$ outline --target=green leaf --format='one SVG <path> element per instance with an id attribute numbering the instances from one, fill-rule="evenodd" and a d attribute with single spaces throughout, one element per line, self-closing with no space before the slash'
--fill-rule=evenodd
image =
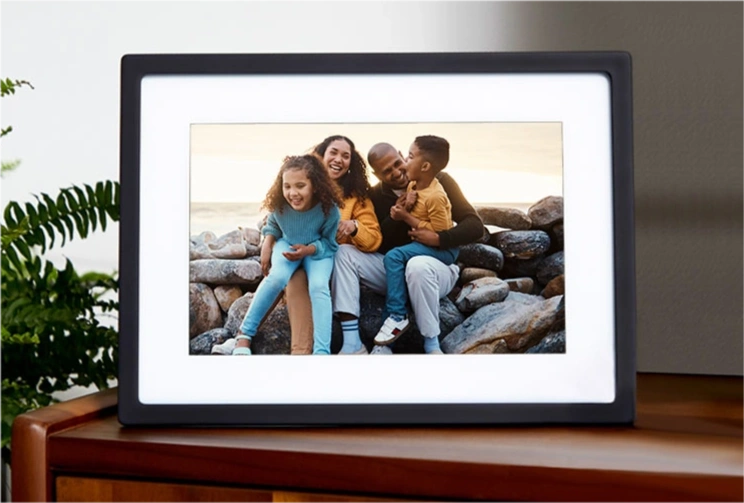
<path id="1" fill-rule="evenodd" d="M 69 232 L 69 238 L 68 236 L 69 241 L 72 241 L 74 237 L 75 232 L 75 227 L 73 222 L 69 214 L 68 215 L 64 215 L 60 218 L 65 224 L 66 225 Z"/>
<path id="2" fill-rule="evenodd" d="M 86 209 L 90 207 L 90 202 L 87 200 L 85 192 L 77 186 L 73 186 L 72 189 L 74 190 L 78 200 L 81 207 Z"/>
<path id="3" fill-rule="evenodd" d="M 28 215 L 31 227 L 37 227 L 39 223 L 39 215 L 36 210 L 32 204 L 27 202 L 25 205 L 26 210 L 26 214 Z"/>
<path id="4" fill-rule="evenodd" d="M 48 223 L 43 224 L 43 227 L 46 231 L 49 238 L 50 242 L 48 247 L 42 246 L 42 253 L 44 253 L 47 249 L 51 249 L 53 247 L 55 240 L 55 234 L 54 230 L 52 226 L 53 225 L 59 229 L 62 235 L 63 239 L 63 245 L 64 243 L 64 227 L 55 219 L 52 224 Z"/>
<path id="5" fill-rule="evenodd" d="M 51 197 L 45 193 L 42 193 L 41 195 L 45 202 L 51 219 L 55 219 L 59 217 L 59 213 L 57 209 L 55 201 Z"/>
<path id="6" fill-rule="evenodd" d="M 65 197 L 71 211 L 72 212 L 78 211 L 79 207 L 78 201 L 75 198 L 73 194 L 69 189 L 65 189 L 60 193 Z"/>
<path id="7" fill-rule="evenodd" d="M 14 244 L 14 245 L 25 259 L 28 261 L 32 260 L 31 259 L 31 252 L 27 244 L 22 240 L 18 240 L 12 244 Z"/>
<path id="8" fill-rule="evenodd" d="M 92 230 L 95 231 L 97 226 L 97 216 L 95 207 L 89 207 L 87 210 L 90 221 L 91 222 Z"/>
<path id="9" fill-rule="evenodd" d="M 102 230 L 105 231 L 107 226 L 106 213 L 105 209 L 101 208 L 99 208 L 99 218 Z"/>

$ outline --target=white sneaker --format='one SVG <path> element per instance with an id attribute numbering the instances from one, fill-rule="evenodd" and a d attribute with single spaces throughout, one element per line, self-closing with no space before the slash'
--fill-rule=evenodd
<path id="1" fill-rule="evenodd" d="M 369 355 L 392 355 L 393 353 L 392 349 L 388 346 L 382 346 L 376 345 L 372 350 Z"/>
<path id="2" fill-rule="evenodd" d="M 236 344 L 236 338 L 231 338 L 222 343 L 214 345 L 211 349 L 211 354 L 226 355 L 231 355 L 234 348 Z"/>
<path id="3" fill-rule="evenodd" d="M 400 321 L 396 321 L 391 315 L 385 321 L 377 335 L 375 337 L 374 342 L 378 345 L 388 345 L 395 341 L 409 329 L 411 324 L 407 317 Z"/>

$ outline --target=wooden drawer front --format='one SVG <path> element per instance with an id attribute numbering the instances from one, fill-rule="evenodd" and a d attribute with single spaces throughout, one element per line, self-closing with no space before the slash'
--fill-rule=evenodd
<path id="1" fill-rule="evenodd" d="M 369 502 L 404 501 L 399 499 L 386 499 L 334 494 L 304 493 L 279 490 L 260 490 L 189 484 L 134 481 L 113 479 L 58 476 L 56 480 L 56 502 L 100 502 L 165 501 L 170 502 L 181 501 L 196 502 L 200 501 L 233 502 Z"/>

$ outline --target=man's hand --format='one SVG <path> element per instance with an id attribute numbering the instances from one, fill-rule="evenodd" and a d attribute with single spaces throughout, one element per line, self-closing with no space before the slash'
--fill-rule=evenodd
<path id="1" fill-rule="evenodd" d="M 343 239 L 351 235 L 355 230 L 356 226 L 353 220 L 342 220 L 339 224 L 336 236 L 336 240 L 340 242 Z"/>
<path id="2" fill-rule="evenodd" d="M 284 257 L 291 261 L 296 261 L 315 253 L 316 249 L 314 245 L 309 245 L 298 244 L 290 246 L 291 251 L 282 253 Z"/>
<path id="3" fill-rule="evenodd" d="M 421 228 L 423 229 L 415 229 L 408 232 L 408 235 L 411 236 L 412 240 L 431 247 L 439 247 L 440 243 L 439 234 L 431 230 Z"/>

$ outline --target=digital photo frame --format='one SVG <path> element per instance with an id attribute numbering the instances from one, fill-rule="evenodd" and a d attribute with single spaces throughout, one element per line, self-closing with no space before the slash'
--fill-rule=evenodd
<path id="1" fill-rule="evenodd" d="M 628 53 L 498 53 L 126 55 L 121 62 L 121 160 L 119 420 L 126 425 L 228 425 L 620 424 L 633 422 L 635 411 L 635 303 L 632 152 L 631 61 Z M 443 354 L 424 354 L 414 343 L 390 356 L 338 355 L 338 322 L 330 355 L 289 355 L 289 329 L 276 306 L 273 334 L 253 337 L 254 354 L 246 359 L 194 349 L 205 340 L 211 346 L 235 336 L 237 296 L 249 304 L 260 281 L 261 203 L 285 156 L 303 154 L 334 133 L 351 138 L 363 158 L 375 142 L 390 142 L 406 156 L 415 137 L 431 134 L 449 139 L 450 160 L 443 172 L 455 180 L 487 229 L 482 238 L 459 249 L 457 286 L 441 297 L 440 318 Z M 371 323 L 374 301 L 359 314 L 360 331 L 376 331 L 382 320 Z M 485 251 L 499 257 L 485 266 L 472 257 Z M 237 236 L 240 255 L 220 254 L 234 244 L 229 238 Z M 402 347 L 422 335 L 413 331 L 395 343 Z M 474 292 L 503 293 L 485 303 Z M 230 269 L 220 275 L 199 268 L 216 265 Z M 367 166 L 370 184 L 377 184 L 376 171 Z M 194 301 L 197 292 L 215 301 Z"/>

